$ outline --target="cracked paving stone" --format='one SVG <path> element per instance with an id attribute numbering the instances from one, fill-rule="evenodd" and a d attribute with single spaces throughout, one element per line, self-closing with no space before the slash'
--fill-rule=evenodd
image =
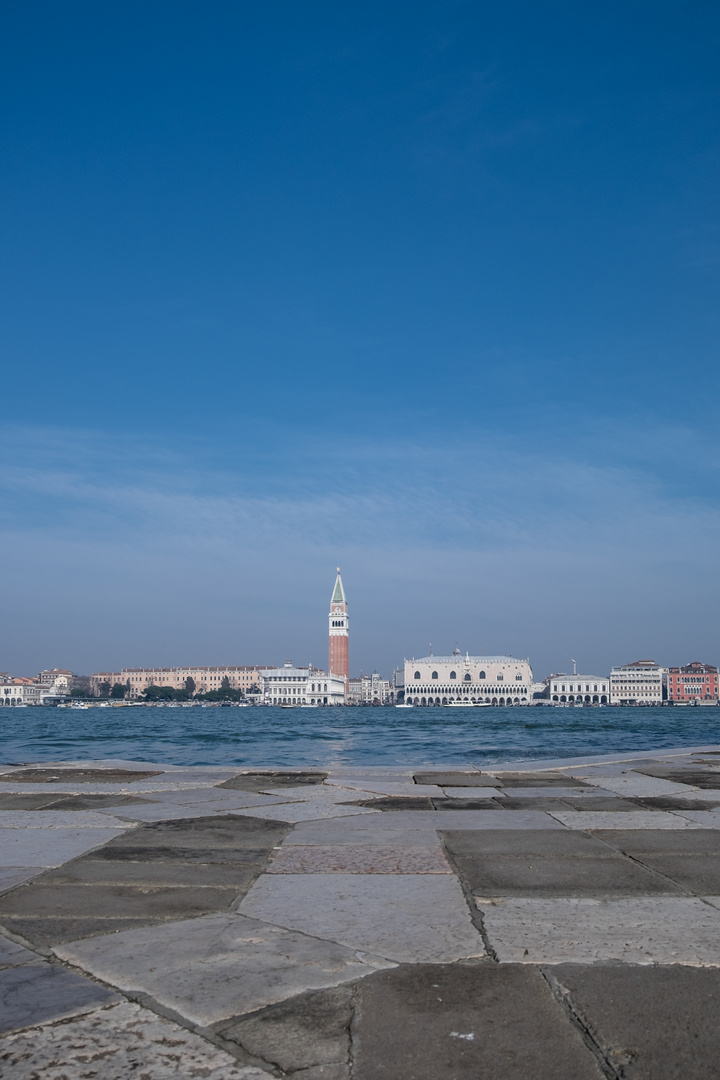
<path id="1" fill-rule="evenodd" d="M 0 970 L 0 1033 L 5 1034 L 45 1022 L 79 1014 L 118 1000 L 118 995 L 94 982 L 62 967 L 35 958 L 30 962 Z"/>
<path id="2" fill-rule="evenodd" d="M 329 1076 L 331 1067 L 337 1072 L 343 1069 L 347 1072 L 350 1054 L 350 1024 L 354 1009 L 353 1003 L 357 985 L 347 985 L 302 994 L 269 1007 L 254 1015 L 236 1018 L 214 1025 L 213 1030 L 225 1040 L 236 1043 L 250 1054 L 293 1074 L 298 1070 L 325 1068 L 324 1072 L 318 1075 Z"/>
<path id="3" fill-rule="evenodd" d="M 716 1021 L 720 1010 L 720 971 L 716 969 L 683 967 L 642 967 L 599 965 L 584 966 L 569 965 L 549 969 L 568 1002 L 602 1049 L 609 1063 L 624 1080 L 678 1080 L 690 1077 L 694 1080 L 717 1080 L 720 1057 L 720 1030 Z"/>
<path id="4" fill-rule="evenodd" d="M 399 962 L 443 962 L 486 955 L 483 942 L 471 920 L 463 892 L 454 876 L 437 874 L 385 875 L 317 874 L 262 875 L 238 907 L 243 914 L 275 924 L 334 941 L 353 949 L 366 950 Z"/>
<path id="5" fill-rule="evenodd" d="M 353 1022 L 353 1080 L 516 1080 L 602 1080 L 602 1072 L 576 1029 L 571 1025 L 540 972 L 533 968 L 484 964 L 468 965 L 406 965 L 370 978 L 358 986 L 358 1001 Z"/>
<path id="6" fill-rule="evenodd" d="M 124 991 L 147 993 L 162 1005 L 202 1026 L 257 1010 L 303 992 L 350 982 L 392 965 L 387 959 L 233 913 L 162 925 L 58 946 L 54 950 L 60 957 Z"/>
<path id="7" fill-rule="evenodd" d="M 78 1021 L 41 1026 L 5 1039 L 0 1050 L 0 1074 L 18 1080 L 76 1080 L 127 1080 L 130 1076 L 143 1080 L 269 1080 L 270 1074 L 256 1067 L 244 1066 L 229 1054 L 195 1034 L 135 1004 L 121 1003 L 92 1013 Z"/>
<path id="8" fill-rule="evenodd" d="M 501 963 L 553 964 L 616 961 L 633 964 L 682 964 L 698 966 L 720 966 L 720 912 L 695 897 L 655 896 L 600 900 L 587 898 L 477 898 L 476 903 L 481 912 L 489 944 Z"/>

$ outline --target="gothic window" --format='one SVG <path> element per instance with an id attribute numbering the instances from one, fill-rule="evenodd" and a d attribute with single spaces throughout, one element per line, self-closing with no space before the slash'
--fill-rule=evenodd
<path id="1" fill-rule="evenodd" d="M 479 672 L 478 679 L 481 680 L 486 678 L 486 674 L 484 670 Z"/>
<path id="2" fill-rule="evenodd" d="M 451 671 L 450 674 L 450 679 L 456 679 L 457 677 L 457 675 L 455 671 Z"/>
<path id="3" fill-rule="evenodd" d="M 438 673 L 437 671 L 433 671 L 432 674 L 432 679 L 434 679 L 434 680 L 438 679 Z"/>
<path id="4" fill-rule="evenodd" d="M 470 673 L 466 673 L 464 676 L 464 681 L 471 681 L 471 677 Z"/>
<path id="5" fill-rule="evenodd" d="M 414 676 L 415 679 L 420 679 L 421 677 L 421 675 L 419 671 L 415 671 Z"/>
<path id="6" fill-rule="evenodd" d="M 504 677 L 503 673 L 500 673 L 497 678 L 498 678 L 498 681 L 502 681 L 504 678 Z"/>

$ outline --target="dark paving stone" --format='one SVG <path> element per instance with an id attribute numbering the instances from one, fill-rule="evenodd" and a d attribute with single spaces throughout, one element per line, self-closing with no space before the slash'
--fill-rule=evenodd
<path id="1" fill-rule="evenodd" d="M 286 836 L 289 830 L 288 825 L 259 818 L 229 815 L 180 819 L 150 823 L 126 832 L 109 843 L 103 850 L 116 849 L 162 847 L 166 848 L 181 847 L 185 849 L 198 848 L 205 849 L 272 848 Z"/>
<path id="2" fill-rule="evenodd" d="M 635 808 L 658 810 L 709 810 L 720 806 L 720 801 L 709 801 L 693 799 L 691 793 L 687 798 L 663 796 L 639 798 L 632 800 L 637 804 Z"/>
<path id="3" fill-rule="evenodd" d="M 293 1074 L 298 1070 L 327 1067 L 334 1064 L 347 1066 L 350 1054 L 350 1024 L 354 1009 L 355 986 L 350 985 L 301 994 L 277 1005 L 271 1006 L 253 1015 L 226 1020 L 214 1025 L 213 1030 L 227 1041 L 236 1043 L 248 1053 Z"/>
<path id="4" fill-rule="evenodd" d="M 426 965 L 404 966 L 368 977 L 357 984 L 357 1005 L 353 1026 L 353 1080 L 573 1080 L 599 1080 L 602 1076 L 592 1055 L 555 1000 L 539 970 L 530 966 L 478 964 L 474 965 Z"/>
<path id="5" fill-rule="evenodd" d="M 620 965 L 564 965 L 551 969 L 551 973 L 568 993 L 569 1003 L 602 1048 L 615 1075 L 626 1080 L 716 1080 L 720 1072 L 720 1026 L 717 1021 L 720 1010 L 720 971 L 716 969 L 677 966 L 667 967 Z"/>
<path id="6" fill-rule="evenodd" d="M 457 855 L 453 859 L 457 872 L 473 894 L 484 896 L 572 897 L 592 897 L 676 894 L 682 890 L 620 855 L 554 857 L 536 856 L 512 857 L 495 855 Z"/>
<path id="7" fill-rule="evenodd" d="M 705 896 L 720 896 L 720 853 L 683 854 L 677 853 L 662 854 L 645 852 L 635 855 L 643 864 L 671 879 L 684 889 Z"/>
<path id="8" fill-rule="evenodd" d="M 710 829 L 675 830 L 651 830 L 594 830 L 592 835 L 618 850 L 634 856 L 646 853 L 669 853 L 689 854 L 720 853 L 720 830 Z"/>
<path id="9" fill-rule="evenodd" d="M 44 809 L 57 810 L 88 810 L 138 804 L 151 804 L 153 800 L 137 796 L 117 794 L 84 794 L 57 798 Z"/>
<path id="10" fill-rule="evenodd" d="M 4 1034 L 91 1010 L 120 1000 L 118 996 L 105 988 L 66 969 L 43 961 L 38 961 L 0 971 L 0 1033 Z"/>
<path id="11" fill-rule="evenodd" d="M 341 805 L 369 807 L 376 810 L 385 811 L 434 810 L 433 801 L 427 797 L 412 797 L 391 796 L 382 798 L 348 802 Z"/>
<path id="12" fill-rule="evenodd" d="M 182 887 L 107 885 L 86 885 L 51 883 L 45 884 L 40 879 L 28 885 L 21 886 L 0 898 L 0 922 L 7 917 L 110 918 L 127 918 L 174 919 L 191 918 L 229 908 L 238 894 L 234 888 L 211 887 L 204 888 Z"/>
<path id="13" fill-rule="evenodd" d="M 523 856 L 527 855 L 580 857 L 585 856 L 606 856 L 612 853 L 602 841 L 578 831 L 556 829 L 528 830 L 506 830 L 494 829 L 490 830 L 448 830 L 441 833 L 448 851 L 453 855 L 502 855 Z"/>
<path id="14" fill-rule="evenodd" d="M 267 858 L 267 848 L 204 848 L 199 845 L 191 848 L 175 847 L 145 846 L 137 845 L 132 847 L 128 845 L 115 847 L 108 845 L 93 851 L 93 859 L 112 862 L 151 863 L 170 863 L 225 864 L 250 865 Z"/>
<path id="15" fill-rule="evenodd" d="M 573 798 L 565 795 L 562 801 L 570 808 L 577 811 L 592 812 L 637 812 L 638 806 L 636 802 L 628 799 L 597 796 L 592 796 Z M 652 806 L 647 809 L 654 809 Z"/>
<path id="16" fill-rule="evenodd" d="M 171 885 L 188 887 L 221 886 L 247 891 L 259 873 L 256 863 L 263 853 L 256 853 L 258 858 L 246 863 L 226 863 L 210 864 L 198 861 L 186 864 L 174 860 L 131 862 L 127 860 L 116 861 L 82 858 L 45 873 L 40 880 L 44 883 L 126 885 L 141 885 L 146 886 Z"/>
<path id="17" fill-rule="evenodd" d="M 235 790 L 243 790 L 255 792 L 275 788 L 292 787 L 304 785 L 319 785 L 328 777 L 328 772 L 310 771 L 287 772 L 269 771 L 267 772 L 251 772 L 240 774 L 218 785 L 219 788 Z"/>
<path id="18" fill-rule="evenodd" d="M 465 772 L 451 772 L 420 772 L 415 774 L 413 778 L 416 784 L 433 785 L 444 787 L 498 787 L 499 783 L 496 777 L 487 773 Z"/>
<path id="19" fill-rule="evenodd" d="M 58 799 L 57 793 L 49 793 L 44 795 L 31 793 L 8 793 L 0 792 L 0 810 L 37 810 L 46 808 Z"/>
<path id="20" fill-rule="evenodd" d="M 664 779 L 674 783 L 686 784 L 703 789 L 713 790 L 720 789 L 720 772 L 714 772 L 709 769 L 695 769 L 691 767 L 676 767 L 659 764 L 638 767 L 633 771 L 657 778 Z"/>
<path id="21" fill-rule="evenodd" d="M 496 800 L 489 798 L 472 798 L 457 798 L 431 799 L 434 809 L 439 810 L 499 810 L 503 805 L 505 800 L 501 799 Z"/>
<path id="22" fill-rule="evenodd" d="M 554 787 L 567 788 L 584 788 L 588 786 L 584 781 L 565 775 L 555 775 L 544 773 L 534 775 L 526 773 L 513 773 L 505 772 L 498 774 L 499 786 L 503 788 L 519 787 L 526 788 L 550 788 Z"/>
<path id="23" fill-rule="evenodd" d="M 49 783 L 53 782 L 92 783 L 127 783 L 156 776 L 162 775 L 162 771 L 155 770 L 149 771 L 114 769 L 72 769 L 33 768 L 18 770 L 9 774 L 0 774 L 0 782 L 23 783 Z"/>
<path id="24" fill-rule="evenodd" d="M 566 811 L 572 808 L 564 800 L 550 796 L 544 797 L 532 797 L 514 798 L 510 797 L 498 799 L 494 809 L 538 811 L 548 812 L 559 811 Z"/>
<path id="25" fill-rule="evenodd" d="M 4 918 L 1 923 L 12 933 L 37 946 L 49 947 L 66 942 L 141 928 L 150 925 L 161 925 L 163 920 L 143 919 L 76 918 L 64 919 L 57 918 L 41 919 Z"/>

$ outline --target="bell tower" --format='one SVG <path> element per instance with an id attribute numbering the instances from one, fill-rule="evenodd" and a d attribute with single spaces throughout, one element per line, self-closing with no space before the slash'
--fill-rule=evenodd
<path id="1" fill-rule="evenodd" d="M 349 675 L 349 623 L 346 600 L 339 567 L 338 566 L 336 580 L 330 603 L 329 624 L 329 673 L 342 676 L 345 680 L 347 690 Z"/>

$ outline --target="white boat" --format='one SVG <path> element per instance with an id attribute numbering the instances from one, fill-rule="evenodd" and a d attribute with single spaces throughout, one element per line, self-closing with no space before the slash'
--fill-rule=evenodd
<path id="1" fill-rule="evenodd" d="M 400 703 L 395 705 L 396 708 L 413 708 L 416 707 L 410 704 L 404 704 Z"/>
<path id="2" fill-rule="evenodd" d="M 479 707 L 491 707 L 491 703 L 486 702 L 457 701 L 459 702 L 450 702 L 444 707 L 476 708 Z"/>

